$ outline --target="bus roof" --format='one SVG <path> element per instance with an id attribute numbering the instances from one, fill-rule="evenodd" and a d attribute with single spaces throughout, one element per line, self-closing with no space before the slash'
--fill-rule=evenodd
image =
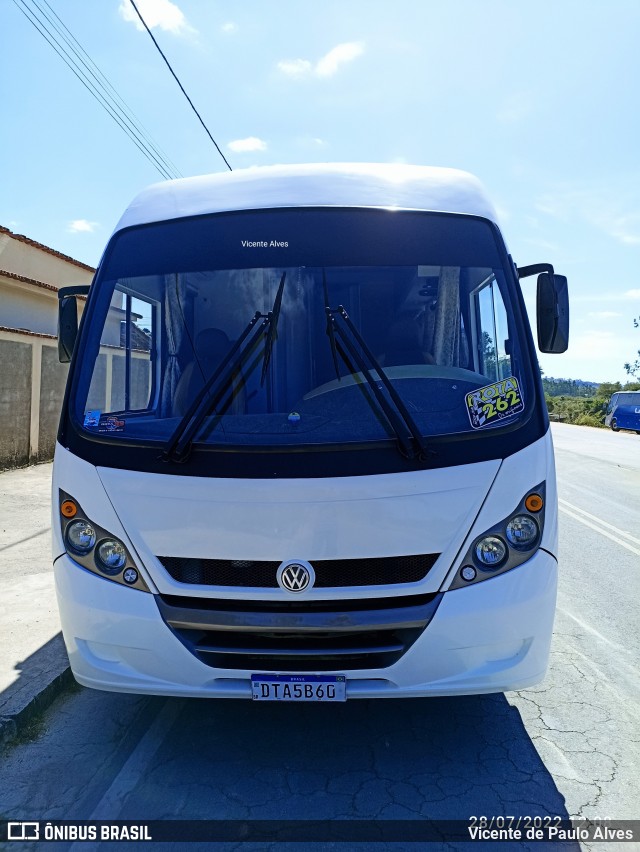
<path id="1" fill-rule="evenodd" d="M 217 212 L 305 206 L 315 206 L 394 208 L 456 213 L 480 216 L 497 223 L 496 213 L 481 184 L 473 175 L 461 170 L 399 164 L 330 164 L 319 164 L 258 167 L 157 183 L 142 191 L 127 208 L 116 227 L 117 231 L 131 226 Z"/>

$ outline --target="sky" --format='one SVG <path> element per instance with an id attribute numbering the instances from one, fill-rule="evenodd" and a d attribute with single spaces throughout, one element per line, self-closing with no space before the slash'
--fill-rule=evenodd
<path id="1" fill-rule="evenodd" d="M 242 0 L 137 0 L 137 5 L 207 127 L 234 170 L 255 165 L 310 162 L 392 162 L 461 168 L 477 175 L 497 208 L 507 245 L 518 266 L 547 261 L 568 278 L 571 304 L 571 345 L 564 355 L 539 355 L 544 375 L 595 381 L 627 381 L 623 363 L 634 360 L 640 347 L 640 270 L 640 2 L 636 0 L 450 0 L 446 3 L 433 0 Z M 125 207 L 137 192 L 163 177 L 20 11 L 59 17 L 108 80 L 178 175 L 185 176 L 228 170 L 127 0 L 4 0 L 0 4 L 0 64 L 2 127 L 0 138 L 0 225 L 94 266 Z M 522 282 L 534 330 L 535 277 Z"/>

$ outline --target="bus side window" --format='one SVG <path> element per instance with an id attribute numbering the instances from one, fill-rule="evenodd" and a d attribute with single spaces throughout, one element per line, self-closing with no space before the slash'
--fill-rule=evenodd
<path id="1" fill-rule="evenodd" d="M 500 290 L 495 278 L 492 276 L 471 293 L 472 304 L 474 356 L 474 368 L 494 382 L 507 377 L 512 374 L 511 360 L 508 347 L 508 324 L 506 311 Z"/>
<path id="2" fill-rule="evenodd" d="M 124 299 L 125 319 L 121 323 L 121 337 L 120 344 L 125 348 L 124 405 L 121 407 L 125 410 L 142 410 L 150 407 L 153 387 L 153 366 L 155 347 L 155 321 L 156 311 L 152 302 L 127 294 Z"/>
<path id="3" fill-rule="evenodd" d="M 142 411 L 153 406 L 157 383 L 154 379 L 159 309 L 157 303 L 135 296 L 116 287 L 112 298 L 107 321 L 100 340 L 99 369 L 94 371 L 89 394 L 88 405 L 103 412 Z"/>

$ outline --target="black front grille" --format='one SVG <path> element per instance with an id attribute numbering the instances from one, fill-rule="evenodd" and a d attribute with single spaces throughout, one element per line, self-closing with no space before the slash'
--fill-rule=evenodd
<path id="1" fill-rule="evenodd" d="M 273 602 L 265 601 L 220 600 L 156 595 L 156 599 L 162 618 L 184 645 L 202 662 L 215 668 L 282 672 L 311 672 L 382 668 L 394 664 L 416 640 L 435 614 L 443 595 L 439 594 L 366 600 Z"/>
<path id="2" fill-rule="evenodd" d="M 312 562 L 316 575 L 315 588 L 358 586 L 390 585 L 414 582 L 424 579 L 440 554 L 423 554 L 406 556 L 354 559 L 316 560 Z M 159 556 L 158 559 L 173 579 L 181 583 L 227 587 L 277 588 L 276 575 L 280 562 L 272 561 L 203 559 Z"/>

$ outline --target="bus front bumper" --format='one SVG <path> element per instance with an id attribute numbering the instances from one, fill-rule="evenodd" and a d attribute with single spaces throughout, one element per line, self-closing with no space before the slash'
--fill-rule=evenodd
<path id="1" fill-rule="evenodd" d="M 324 672 L 347 675 L 347 698 L 416 697 L 490 693 L 525 688 L 542 680 L 547 667 L 555 607 L 557 580 L 557 562 L 549 553 L 539 550 L 528 562 L 504 574 L 470 586 L 445 593 L 441 603 L 426 629 L 397 662 L 385 668 Z M 164 623 L 152 594 L 134 590 L 98 577 L 63 555 L 56 560 L 54 568 L 63 633 L 73 673 L 80 685 L 115 692 L 179 696 L 251 699 L 250 671 L 212 668 L 195 657 Z"/>

